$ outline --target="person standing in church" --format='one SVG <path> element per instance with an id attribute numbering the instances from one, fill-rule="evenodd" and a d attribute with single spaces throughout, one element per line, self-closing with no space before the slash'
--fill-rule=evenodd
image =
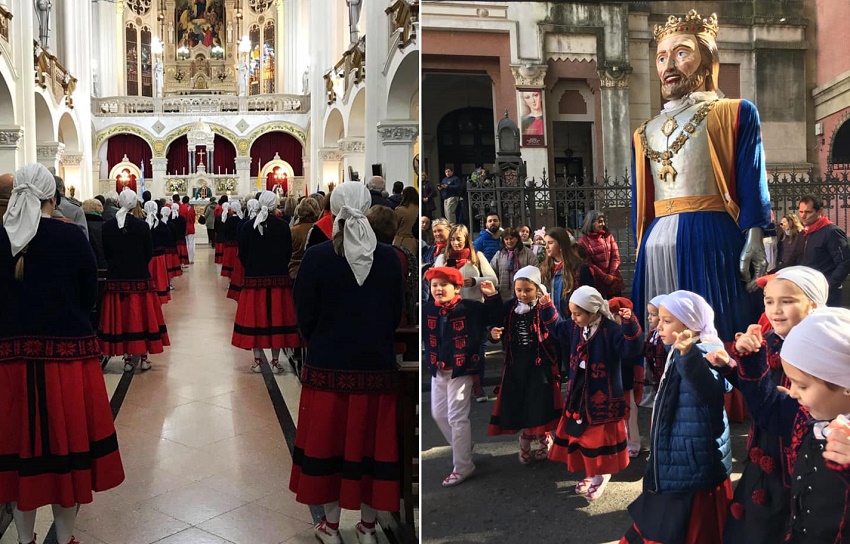
<path id="1" fill-rule="evenodd" d="M 154 282 L 156 291 L 161 303 L 164 304 L 171 300 L 166 252 L 170 237 L 170 232 L 167 226 L 161 223 L 158 218 L 158 204 L 154 201 L 149 201 L 144 204 L 144 210 L 146 214 L 146 222 L 151 232 L 153 255 L 149 263 L 149 271 Z"/>
<path id="2" fill-rule="evenodd" d="M 224 252 L 222 262 L 221 276 L 230 278 L 233 272 L 238 253 L 238 237 L 239 225 L 244 216 L 241 209 L 241 201 L 237 199 L 229 201 L 229 215 L 224 222 Z"/>
<path id="3" fill-rule="evenodd" d="M 182 276 L 183 272 L 180 263 L 176 240 L 176 229 L 175 224 L 170 221 L 172 212 L 171 207 L 165 204 L 160 211 L 161 217 L 160 227 L 168 231 L 167 242 L 165 252 L 169 282 L 172 278 Z M 169 283 L 170 289 L 173 289 L 173 284 Z M 164 235 L 162 239 L 167 239 Z"/>
<path id="4" fill-rule="evenodd" d="M 93 502 L 93 493 L 115 488 L 124 480 L 123 467 L 100 363 L 100 348 L 89 317 L 97 296 L 97 266 L 88 240 L 77 226 L 50 218 L 56 202 L 56 184 L 50 172 L 41 164 L 30 164 L 19 169 L 14 176 L 14 190 L 0 230 L 0 351 L 0 400 L 3 410 L 0 420 L 0 495 L 0 504 L 10 503 L 18 536 L 16 542 L 36 544 L 34 532 L 37 508 L 51 504 L 57 543 L 80 544 L 74 537 L 77 505 Z"/>
<path id="5" fill-rule="evenodd" d="M 229 215 L 229 210 L 230 206 L 228 202 L 228 195 L 222 195 L 219 199 L 218 204 L 214 211 L 214 215 L 215 219 L 214 224 L 215 235 L 214 258 L 215 264 L 222 264 L 224 253 L 224 224 Z"/>
<path id="6" fill-rule="evenodd" d="M 214 198 L 210 197 L 209 202 L 206 206 L 203 214 L 210 247 L 215 247 L 215 214 L 216 202 Z"/>
<path id="7" fill-rule="evenodd" d="M 176 202 L 171 205 L 171 223 L 174 227 L 174 231 L 181 268 L 188 267 L 190 261 L 188 251 L 186 238 L 187 228 L 187 223 L 185 218 L 180 215 L 179 204 Z"/>
<path id="8" fill-rule="evenodd" d="M 179 213 L 186 223 L 186 242 L 189 265 L 194 263 L 195 247 L 195 231 L 196 213 L 194 207 L 189 204 L 190 200 L 188 196 L 184 196 L 179 207 Z"/>
<path id="9" fill-rule="evenodd" d="M 153 255 L 152 239 L 148 224 L 128 213 L 137 205 L 137 194 L 129 189 L 124 189 L 119 196 L 120 208 L 115 217 L 104 224 L 102 233 L 104 250 L 108 265 L 105 292 L 101 305 L 101 318 L 98 333 L 104 356 L 124 355 L 124 372 L 133 372 L 132 355 L 140 355 L 140 368 L 144 371 L 152 368 L 147 355 L 161 353 L 170 343 L 161 307 L 149 269 L 149 262 Z"/>

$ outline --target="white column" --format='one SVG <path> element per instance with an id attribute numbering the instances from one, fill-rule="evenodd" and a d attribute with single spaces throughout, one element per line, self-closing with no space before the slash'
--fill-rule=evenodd
<path id="1" fill-rule="evenodd" d="M 338 148 L 327 147 L 319 150 L 319 156 L 321 161 L 317 170 L 316 177 L 321 177 L 319 184 L 323 191 L 327 192 L 328 184 L 332 182 L 337 185 L 345 181 L 345 178 L 340 179 L 340 167 L 343 156 Z"/>
<path id="2" fill-rule="evenodd" d="M 339 150 L 342 154 L 343 163 L 343 179 L 341 182 L 349 180 L 349 165 L 355 171 L 359 173 L 361 181 L 367 181 L 371 174 L 371 165 L 367 173 L 366 154 L 365 155 L 366 146 L 365 139 L 361 137 L 351 137 L 339 140 Z"/>
<path id="3" fill-rule="evenodd" d="M 256 192 L 255 185 L 256 181 L 251 179 L 252 178 L 250 173 L 251 157 L 236 157 L 235 161 L 236 165 L 236 175 L 238 179 L 238 194 L 246 194 Z"/>
<path id="4" fill-rule="evenodd" d="M 18 151 L 21 147 L 23 136 L 23 128 L 16 126 L 0 126 L 0 165 L 3 165 L 0 173 L 12 173 L 25 163 L 19 162 L 17 157 Z"/>
<path id="5" fill-rule="evenodd" d="M 152 176 L 148 190 L 150 190 L 154 198 L 160 198 L 164 196 L 169 197 L 165 193 L 165 184 L 168 158 L 151 158 Z"/>
<path id="6" fill-rule="evenodd" d="M 378 156 L 380 144 L 378 132 L 375 128 L 387 115 L 388 80 L 381 73 L 374 69 L 366 73 L 366 89 L 365 142 L 366 154 L 365 161 L 368 165 L 381 162 Z M 383 11 L 387 6 L 387 2 L 364 1 L 360 19 L 360 27 L 367 38 L 367 58 L 372 59 L 369 64 L 374 67 L 377 61 L 381 67 L 387 58 L 389 35 L 388 15 Z"/>
<path id="7" fill-rule="evenodd" d="M 37 158 L 38 162 L 49 168 L 53 168 L 54 172 L 59 176 L 59 162 L 64 154 L 65 144 L 60 142 L 41 142 L 37 144 Z"/>
<path id="8" fill-rule="evenodd" d="M 112 23 L 115 29 L 116 40 L 113 46 L 114 55 L 110 55 L 111 75 L 110 81 L 113 83 L 110 90 L 114 90 L 114 95 L 103 93 L 103 96 L 126 96 L 126 68 L 125 64 L 126 58 L 125 44 L 124 13 L 124 2 L 115 2 L 115 18 Z M 105 75 L 101 79 L 102 86 L 106 84 Z"/>
<path id="9" fill-rule="evenodd" d="M 275 91 L 279 94 L 300 94 L 301 82 L 301 73 L 298 69 L 298 48 L 299 34 L 297 14 L 297 6 L 295 0 L 278 0 L 279 23 L 277 27 L 278 49 L 277 86 Z"/>
<path id="10" fill-rule="evenodd" d="M 414 144 L 419 132 L 418 123 L 412 120 L 405 121 L 383 121 L 378 125 L 377 130 L 381 143 L 378 160 L 383 163 L 387 186 L 391 187 L 394 181 L 401 181 L 406 185 L 413 185 L 413 168 L 412 164 Z"/>
<path id="11" fill-rule="evenodd" d="M 82 183 L 83 154 L 64 154 L 59 161 L 62 169 L 57 172 L 63 178 L 66 189 L 66 194 L 70 197 L 70 188 L 75 187 L 75 199 L 82 201 L 91 198 L 94 194 L 92 187 Z"/>
<path id="12" fill-rule="evenodd" d="M 36 146 L 35 91 L 36 85 L 33 77 L 34 69 L 33 40 L 37 38 L 37 23 L 30 3 L 22 3 L 23 8 L 13 14 L 11 24 L 10 35 L 15 36 L 15 45 L 11 47 L 12 65 L 18 68 L 21 74 L 14 87 L 15 99 L 15 125 L 14 130 L 21 130 L 23 137 L 17 141 L 16 159 L 13 163 L 19 167 L 36 161 Z M 14 136 L 10 134 L 7 138 L 7 142 L 11 143 Z"/>
<path id="13" fill-rule="evenodd" d="M 600 79 L 601 110 L 603 127 L 603 151 L 604 169 L 611 177 L 618 177 L 630 172 L 631 158 L 631 134 L 629 110 L 629 75 L 631 68 L 627 66 L 614 65 L 615 67 L 599 71 Z"/>
<path id="14" fill-rule="evenodd" d="M 84 157 L 93 157 L 93 145 L 91 113 L 92 80 L 91 82 L 93 52 L 91 39 L 92 33 L 92 13 L 85 2 L 78 1 L 78 8 L 75 15 L 76 20 L 72 31 L 70 23 L 68 28 L 76 47 L 73 57 L 74 61 L 73 67 L 68 67 L 71 72 L 77 79 L 76 87 L 73 94 L 74 104 L 74 115 L 77 120 L 78 132 L 77 136 L 78 146 L 77 150 L 66 150 L 72 154 L 80 154 Z M 82 160 L 79 165 L 78 172 L 79 178 L 77 186 L 78 193 L 86 197 L 98 194 L 96 183 L 98 177 L 94 172 L 91 160 Z"/>

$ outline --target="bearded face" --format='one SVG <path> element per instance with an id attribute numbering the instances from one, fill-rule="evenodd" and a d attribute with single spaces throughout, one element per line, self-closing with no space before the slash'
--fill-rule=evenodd
<path id="1" fill-rule="evenodd" d="M 687 34 L 680 34 L 667 37 L 659 43 L 657 49 L 656 64 L 657 72 L 661 82 L 662 95 L 668 100 L 681 98 L 691 92 L 705 90 L 705 83 L 706 73 L 701 67 L 702 57 L 695 37 Z"/>

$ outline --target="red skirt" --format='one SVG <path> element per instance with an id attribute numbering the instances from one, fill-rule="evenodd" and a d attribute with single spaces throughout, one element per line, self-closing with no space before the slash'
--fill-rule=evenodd
<path id="1" fill-rule="evenodd" d="M 341 508 L 357 510 L 363 502 L 378 510 L 395 512 L 399 509 L 401 468 L 399 457 L 397 426 L 397 393 L 344 393 L 319 390 L 305 385 L 301 392 L 298 422 L 289 488 L 296 496 L 296 501 L 304 504 L 319 505 L 338 501 Z"/>
<path id="2" fill-rule="evenodd" d="M 563 416 L 553 437 L 553 445 L 549 453 L 550 460 L 566 463 L 569 472 L 585 472 L 587 477 L 608 474 L 614 474 L 628 467 L 629 463 L 625 426 L 622 420 L 594 426 L 590 425 L 586 426 L 583 433 L 578 437 L 569 436 L 566 431 L 567 416 Z"/>
<path id="3" fill-rule="evenodd" d="M 286 277 L 256 278 L 245 278 L 237 308 L 231 345 L 244 349 L 287 348 L 295 348 L 301 345 L 291 288 L 291 280 Z M 272 284 L 269 286 L 258 286 L 261 284 Z"/>
<path id="4" fill-rule="evenodd" d="M 101 314 L 98 335 L 103 353 L 108 356 L 129 354 L 138 355 L 162 353 L 164 346 L 170 345 L 166 326 L 159 299 L 153 289 L 152 281 L 148 280 L 149 289 L 136 291 L 120 290 L 127 283 L 119 280 L 108 280 L 102 302 Z"/>
<path id="5" fill-rule="evenodd" d="M 222 264 L 223 260 L 224 250 L 224 242 L 216 242 L 214 248 L 214 264 Z"/>
<path id="6" fill-rule="evenodd" d="M 181 276 L 183 273 L 180 263 L 179 253 L 176 247 L 169 247 L 166 251 L 166 262 L 169 279 Z"/>
<path id="7" fill-rule="evenodd" d="M 188 253 L 188 246 L 184 238 L 177 241 L 177 249 L 179 257 L 179 261 L 181 265 L 189 265 L 190 263 Z"/>
<path id="8" fill-rule="evenodd" d="M 231 277 L 235 265 L 235 261 L 238 260 L 237 254 L 238 250 L 238 247 L 235 242 L 226 242 L 224 246 L 222 264 L 222 268 L 220 274 L 223 277 Z"/>
<path id="9" fill-rule="evenodd" d="M 230 277 L 230 285 L 228 289 L 226 297 L 237 302 L 239 302 L 240 295 L 242 290 L 242 284 L 244 281 L 244 268 L 237 254 L 234 265 L 233 272 Z"/>
<path id="10" fill-rule="evenodd" d="M 0 363 L 0 406 L 3 414 L 0 418 L 0 504 L 17 501 L 19 510 L 28 511 L 50 504 L 57 504 L 67 508 L 79 503 L 87 504 L 93 501 L 92 491 L 105 491 L 119 485 L 125 478 L 104 380 L 98 358 L 67 361 L 37 361 L 18 359 Z"/>
<path id="11" fill-rule="evenodd" d="M 149 270 L 155 286 L 155 289 L 161 303 L 164 304 L 171 300 L 171 296 L 169 286 L 169 279 L 166 261 L 167 259 L 165 254 L 153 256 L 149 263 Z"/>

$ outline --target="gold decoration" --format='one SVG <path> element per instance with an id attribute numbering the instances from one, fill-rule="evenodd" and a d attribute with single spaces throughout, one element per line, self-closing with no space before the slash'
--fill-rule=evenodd
<path id="1" fill-rule="evenodd" d="M 672 165 L 672 159 L 682 148 L 715 105 L 717 100 L 707 102 L 701 106 L 684 126 L 678 137 L 670 145 L 669 138 L 678 125 L 674 118 L 668 117 L 667 121 L 662 125 L 661 131 L 667 138 L 667 150 L 662 152 L 656 151 L 650 147 L 646 137 L 646 127 L 649 121 L 644 122 L 638 130 L 645 157 L 650 160 L 663 165 L 657 176 L 664 182 L 668 181 L 667 176 L 671 176 L 671 182 L 675 183 L 678 173 Z"/>
<path id="2" fill-rule="evenodd" d="M 672 15 L 669 17 L 665 25 L 655 25 L 654 30 L 654 37 L 656 42 L 659 42 L 671 35 L 678 34 L 701 34 L 705 33 L 710 35 L 712 39 L 716 40 L 718 29 L 718 22 L 716 14 L 712 13 L 709 17 L 703 18 L 695 9 L 691 9 L 683 18 Z"/>

